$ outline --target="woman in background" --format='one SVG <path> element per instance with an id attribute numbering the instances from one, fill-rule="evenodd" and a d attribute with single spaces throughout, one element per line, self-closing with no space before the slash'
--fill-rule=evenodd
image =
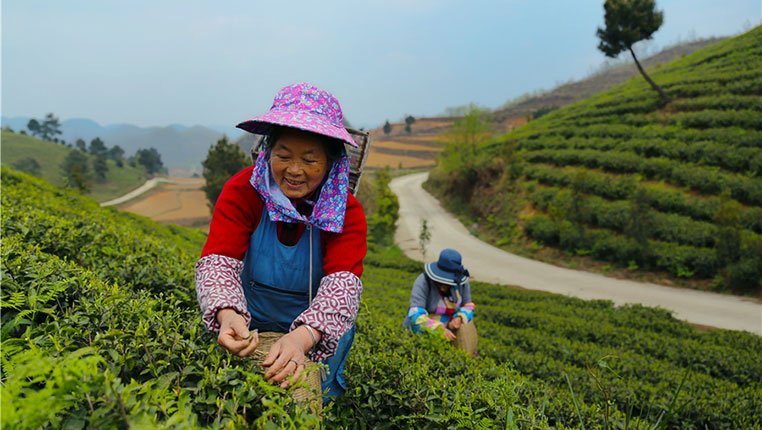
<path id="1" fill-rule="evenodd" d="M 473 313 L 475 306 L 471 298 L 471 289 L 468 281 L 469 273 L 463 265 L 460 253 L 453 249 L 445 249 L 440 254 L 438 261 L 425 264 L 425 272 L 419 275 L 412 286 L 409 311 L 403 324 L 414 332 L 428 331 L 441 334 L 444 338 L 455 343 L 455 345 L 476 355 L 477 338 L 476 331 L 473 321 Z"/>

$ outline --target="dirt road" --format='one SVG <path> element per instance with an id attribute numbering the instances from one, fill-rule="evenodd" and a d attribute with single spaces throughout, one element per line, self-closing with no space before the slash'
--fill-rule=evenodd
<path id="1" fill-rule="evenodd" d="M 422 219 L 426 219 L 432 233 L 431 241 L 427 247 L 427 260 L 434 261 L 443 248 L 454 248 L 462 253 L 464 265 L 469 269 L 473 279 L 487 282 L 520 286 L 529 289 L 546 291 L 588 299 L 607 299 L 617 304 L 634 303 L 665 308 L 673 312 L 675 317 L 692 323 L 736 330 L 744 330 L 762 335 L 762 305 L 750 299 L 706 292 L 610 278 L 598 274 L 563 268 L 518 256 L 491 246 L 473 237 L 459 221 L 442 209 L 437 200 L 421 188 L 428 174 L 420 173 L 396 178 L 389 185 L 398 197 L 400 205 L 400 215 L 395 241 L 409 257 L 421 261 L 423 256 L 418 248 L 418 240 Z"/>

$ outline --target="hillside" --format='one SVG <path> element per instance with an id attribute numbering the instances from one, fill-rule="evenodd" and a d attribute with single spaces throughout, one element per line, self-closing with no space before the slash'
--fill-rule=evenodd
<path id="1" fill-rule="evenodd" d="M 60 167 L 67 154 L 74 149 L 52 142 L 45 141 L 26 135 L 2 131 L 0 142 L 2 154 L 2 165 L 6 167 L 16 167 L 21 160 L 31 158 L 37 161 L 40 167 L 39 172 L 40 176 L 50 183 L 56 186 L 65 186 L 64 179 Z M 109 169 L 103 181 L 94 181 L 89 196 L 99 201 L 105 201 L 122 195 L 136 188 L 145 181 L 145 174 L 142 169 L 132 167 L 125 163 L 122 167 L 118 167 L 113 160 L 107 160 Z"/>
<path id="2" fill-rule="evenodd" d="M 206 157 L 208 150 L 217 140 L 223 136 L 223 130 L 234 133 L 239 134 L 234 127 L 227 128 L 221 127 L 215 129 L 202 126 L 192 126 L 172 125 L 161 127 L 140 127 L 129 124 L 118 124 L 103 126 L 89 119 L 68 119 L 61 122 L 62 139 L 71 144 L 79 138 L 89 142 L 96 137 L 101 138 L 109 148 L 118 145 L 125 150 L 125 156 L 133 156 L 138 149 L 156 148 L 162 156 L 164 166 L 171 170 L 170 175 L 178 175 L 189 176 L 193 173 L 201 173 L 200 163 Z M 3 127 L 8 126 L 17 131 L 25 130 L 29 119 L 25 117 L 16 117 L 10 118 L 2 117 Z"/>
<path id="3" fill-rule="evenodd" d="M 193 287 L 193 268 L 204 240 L 203 234 L 187 228 L 157 224 L 144 218 L 99 207 L 94 200 L 51 187 L 37 178 L 3 169 L 1 252 L 2 360 L 4 382 L 0 387 L 3 428 L 250 428 L 307 428 L 316 426 L 316 417 L 290 400 L 288 392 L 263 381 L 260 369 L 249 360 L 230 356 L 217 348 L 215 336 L 202 329 Z M 757 399 L 762 395 L 762 339 L 752 334 L 724 330 L 700 331 L 671 317 L 666 311 L 638 306 L 615 307 L 608 301 L 590 301 L 481 283 L 472 286 L 480 337 L 480 356 L 470 356 L 435 337 L 412 334 L 399 326 L 407 308 L 410 284 L 422 269 L 419 264 L 387 251 L 366 256 L 363 301 L 357 323 L 357 336 L 347 364 L 348 392 L 323 413 L 323 421 L 328 428 L 562 428 L 567 429 L 600 428 L 604 422 L 633 429 L 651 429 L 659 421 L 668 428 L 761 428 L 762 408 Z M 587 365 L 606 390 L 596 389 Z"/>
<path id="4" fill-rule="evenodd" d="M 441 150 L 442 135 L 458 118 L 450 117 L 417 118 L 411 126 L 411 133 L 405 132 L 405 122 L 391 123 L 392 129 L 389 134 L 384 134 L 382 126 L 370 131 L 373 143 L 368 165 L 372 167 L 413 168 L 434 166 L 437 156 Z M 551 90 L 523 97 L 506 107 L 496 109 L 488 115 L 489 121 L 497 132 L 502 133 L 508 132 L 527 123 L 536 112 L 543 109 L 556 109 L 607 90 L 615 85 L 623 83 L 638 73 L 634 64 L 625 64 L 606 69 L 584 79 L 564 84 Z M 683 43 L 663 50 L 656 54 L 640 60 L 644 67 L 650 70 L 722 40 L 724 38 L 711 38 L 709 39 Z"/>
<path id="5" fill-rule="evenodd" d="M 718 43 L 653 71 L 650 76 L 676 100 L 665 107 L 640 75 L 603 93 L 551 113 L 478 148 L 476 157 L 457 153 L 459 145 L 451 145 L 447 157 L 464 161 L 447 171 L 440 168 L 432 173 L 428 187 L 468 219 L 478 220 L 483 236 L 505 247 L 530 254 L 538 250 L 537 243 L 562 249 L 569 255 L 582 255 L 632 270 L 666 272 L 677 278 L 713 279 L 712 287 L 757 295 L 762 290 L 762 94 L 762 26 L 743 35 Z"/>

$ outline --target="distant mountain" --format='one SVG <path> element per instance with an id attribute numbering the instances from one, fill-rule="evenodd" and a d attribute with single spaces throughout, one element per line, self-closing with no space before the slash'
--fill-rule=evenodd
<path id="1" fill-rule="evenodd" d="M 231 137 L 236 130 L 232 127 L 226 132 L 224 128 L 219 126 L 212 128 L 201 126 L 187 126 L 175 124 L 164 127 L 148 127 L 144 128 L 129 124 L 116 124 L 103 126 L 92 120 L 80 118 L 62 120 L 62 132 L 61 138 L 70 143 L 74 143 L 78 139 L 82 139 L 89 143 L 94 137 L 99 137 L 110 147 L 117 145 L 123 148 L 128 156 L 133 155 L 138 149 L 154 147 L 161 153 L 165 167 L 184 169 L 193 172 L 201 172 L 200 162 L 205 158 L 209 148 L 226 133 Z M 26 130 L 26 126 L 30 118 L 26 117 L 2 117 L 2 127 L 9 126 L 16 131 Z M 241 133 L 236 133 L 235 138 L 240 137 Z"/>
<path id="2" fill-rule="evenodd" d="M 235 140 L 248 133 L 242 130 L 237 128 L 233 125 L 210 125 L 208 127 L 220 133 L 227 135 L 230 140 Z"/>

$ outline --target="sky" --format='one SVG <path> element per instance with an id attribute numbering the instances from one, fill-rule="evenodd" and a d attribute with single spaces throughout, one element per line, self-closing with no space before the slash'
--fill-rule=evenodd
<path id="1" fill-rule="evenodd" d="M 590 75 L 606 58 L 597 48 L 596 28 L 603 25 L 603 0 L 447 0 L 321 1 L 79 0 L 2 0 L 2 116 L 40 117 L 51 111 L 62 119 L 89 118 L 103 125 L 126 123 L 142 126 L 191 125 L 231 125 L 268 111 L 276 92 L 285 85 L 306 81 L 335 94 L 353 127 L 376 128 L 386 120 L 399 121 L 408 113 L 418 117 L 440 115 L 446 108 L 473 103 L 493 109 L 516 97 Z M 761 0 L 657 0 L 657 8 L 664 11 L 664 23 L 647 47 L 651 50 L 698 38 L 735 35 L 761 24 Z"/>

